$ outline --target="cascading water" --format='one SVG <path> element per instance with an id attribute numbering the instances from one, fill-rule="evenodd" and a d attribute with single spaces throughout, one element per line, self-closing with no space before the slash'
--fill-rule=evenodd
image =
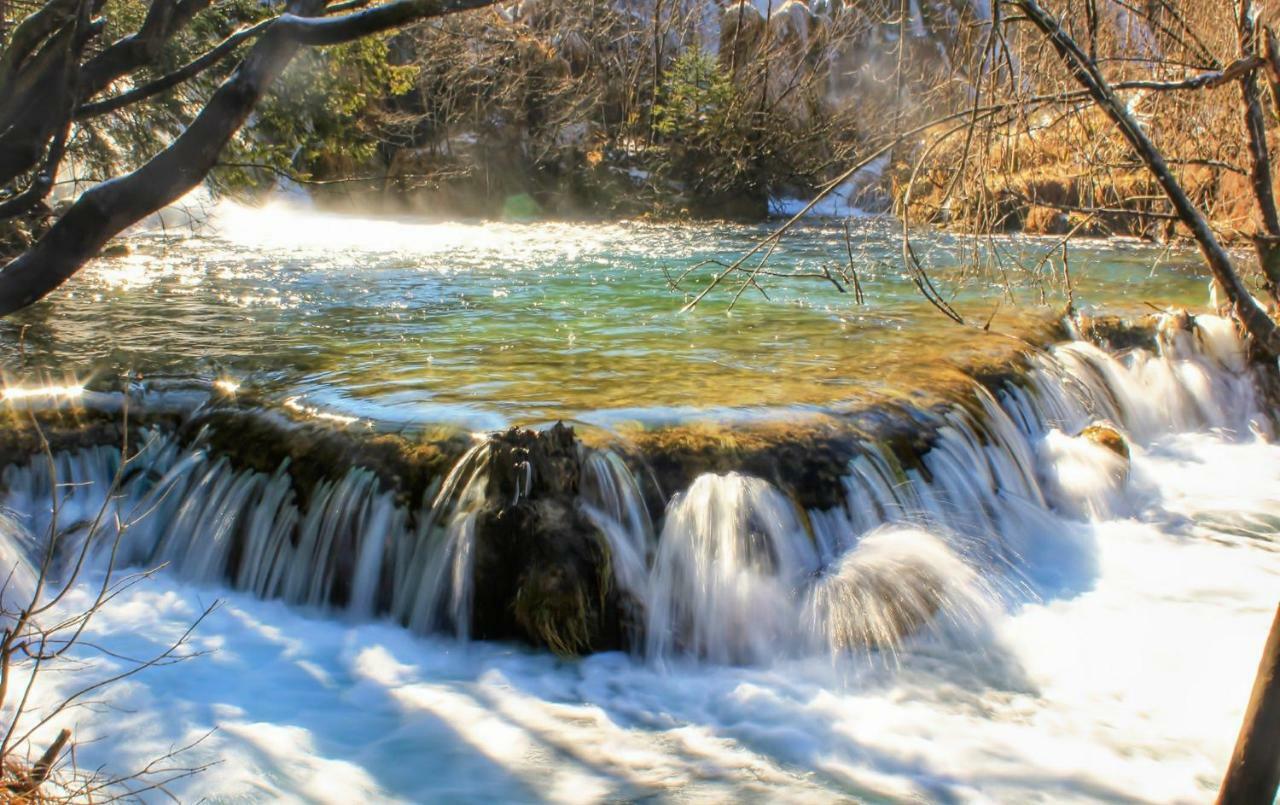
<path id="1" fill-rule="evenodd" d="M 1165 327 L 1157 350 L 1112 355 L 1079 340 L 1030 357 L 1018 379 L 949 408 L 920 412 L 923 449 L 866 439 L 835 483 L 840 505 L 806 511 L 777 483 L 739 473 L 695 475 L 658 517 L 623 453 L 571 445 L 580 473 L 571 507 L 530 509 L 583 517 L 597 533 L 641 658 L 607 652 L 572 662 L 487 641 L 460 645 L 367 620 L 382 613 L 421 632 L 472 633 L 468 607 L 483 598 L 486 517 L 537 487 L 534 461 L 515 462 L 512 487 L 498 484 L 500 441 L 478 441 L 408 507 L 370 470 L 354 469 L 303 486 L 287 461 L 268 473 L 239 468 L 200 437 L 186 444 L 156 429 L 143 433 L 143 448 L 125 465 L 115 447 L 66 450 L 3 470 L 0 560 L 33 555 L 50 525 L 54 496 L 65 555 L 97 528 L 94 562 L 101 566 L 122 523 L 121 560 L 144 566 L 167 560 L 170 570 L 129 591 L 95 620 L 88 639 L 126 657 L 159 650 L 199 612 L 214 585 L 228 604 L 201 625 L 215 654 L 173 671 L 155 670 L 113 694 L 110 726 L 84 719 L 85 756 L 101 745 L 140 763 L 194 731 L 217 727 L 198 760 L 222 760 L 228 772 L 181 783 L 179 797 L 425 801 L 460 790 L 494 800 L 775 799 L 929 801 L 1141 799 L 1178 802 L 1210 799 L 1231 745 L 1280 572 L 1275 546 L 1280 510 L 1271 499 L 1278 465 L 1264 406 L 1228 322 L 1202 317 Z M 255 598 L 333 607 L 356 617 L 323 618 Z M 45 704 L 80 685 L 69 675 L 50 679 Z M 92 592 L 72 590 L 65 607 L 84 606 Z M 134 737 L 123 746 L 102 739 L 123 729 Z"/>
<path id="2" fill-rule="evenodd" d="M 1007 594 L 1035 597 L 1052 589 L 1053 578 L 1027 578 L 1028 559 L 1072 538 L 1067 526 L 1051 512 L 1084 518 L 1123 514 L 1129 489 L 1128 460 L 1076 433 L 1092 422 L 1115 422 L 1137 446 L 1161 433 L 1211 427 L 1229 437 L 1271 433 L 1230 321 L 1200 316 L 1195 322 L 1168 320 L 1161 327 L 1159 354 L 1135 350 L 1121 359 L 1085 342 L 1072 342 L 1032 357 L 1026 386 L 1009 385 L 996 396 L 976 387 L 977 414 L 959 407 L 947 412 L 930 448 L 913 468 L 883 445 L 867 442 L 849 468 L 846 505 L 831 510 L 807 512 L 807 533 L 790 501 L 765 481 L 736 475 L 700 477 L 668 510 L 653 574 L 647 643 L 650 656 L 667 656 L 677 648 L 718 661 L 756 661 L 802 651 L 879 647 L 893 649 L 922 624 L 952 625 L 978 621 L 983 610 Z"/>
<path id="3" fill-rule="evenodd" d="M 38 546 L 31 540 L 27 531 L 14 513 L 0 508 L 0 567 L 5 568 L 5 575 L 0 587 L 0 609 L 6 618 L 19 611 L 29 603 L 36 590 L 38 560 Z"/>
<path id="4" fill-rule="evenodd" d="M 1027 599 L 1052 590 L 1052 578 L 1027 576 L 1037 554 L 1072 537 L 1060 516 L 1092 518 L 1125 514 L 1143 480 L 1130 477 L 1128 459 L 1078 433 L 1089 423 L 1112 422 L 1134 450 L 1161 433 L 1208 427 L 1230 436 L 1271 433 L 1234 330 L 1227 320 L 1201 316 L 1193 322 L 1171 318 L 1160 329 L 1160 352 L 1132 351 L 1121 359 L 1080 340 L 1031 357 L 1024 381 L 991 392 L 975 385 L 975 404 L 942 411 L 926 453 L 905 457 L 880 443 L 863 442 L 844 479 L 845 502 L 832 509 L 803 511 L 768 481 L 735 473 L 702 475 L 669 503 L 657 538 L 639 483 L 618 453 L 579 447 L 582 480 L 576 504 L 606 544 L 612 580 L 637 610 L 646 656 L 660 660 L 684 653 L 723 663 L 762 663 L 781 656 L 896 648 L 924 625 L 943 627 L 980 621 L 982 612 L 1006 596 Z M 371 471 L 357 468 L 316 484 L 301 501 L 285 460 L 273 474 L 235 468 L 226 458 L 213 458 L 199 437 L 188 447 L 153 429 L 140 450 L 123 467 L 117 447 L 88 448 L 8 467 L 3 474 L 5 508 L 28 517 L 19 529 L 27 542 L 48 531 L 57 487 L 57 526 L 65 554 L 94 530 L 99 563 L 120 535 L 119 562 L 142 566 L 164 564 L 183 578 L 209 584 L 225 582 L 261 597 L 316 607 L 336 605 L 361 618 L 387 613 L 419 632 L 445 630 L 469 636 L 478 512 L 489 494 L 492 443 L 482 440 L 464 454 L 416 512 L 401 506 Z M 515 503 L 533 487 L 532 466 L 515 479 Z M 6 550 L 32 553 L 26 543 L 6 543 Z"/>
<path id="5" fill-rule="evenodd" d="M 941 614 L 952 621 L 978 620 L 995 597 L 992 589 L 946 541 L 923 529 L 906 526 L 884 526 L 868 533 L 813 585 L 808 594 L 804 614 L 806 625 L 818 644 L 837 654 L 875 648 L 893 654 L 904 638 Z"/>
<path id="6" fill-rule="evenodd" d="M 647 604 L 647 581 L 654 545 L 653 525 L 637 479 L 620 456 L 611 450 L 584 450 L 583 477 L 580 505 L 590 521 L 604 536 L 609 546 L 614 576 L 619 586 L 630 595 L 639 598 L 642 604 Z"/>
<path id="7" fill-rule="evenodd" d="M 51 462 L 41 458 L 3 470 L 3 511 L 26 513 L 25 519 L 8 522 L 5 550 L 21 558 L 22 579 L 30 574 L 38 538 L 55 529 L 64 565 L 72 561 L 87 538 L 97 567 L 104 567 L 114 551 L 116 565 L 163 566 L 182 578 L 205 584 L 227 583 L 260 597 L 313 607 L 336 606 L 359 618 L 388 613 L 417 632 L 450 631 L 465 639 L 470 632 L 477 513 L 489 495 L 492 442 L 482 440 L 462 455 L 442 481 L 427 490 L 427 499 L 417 511 L 402 507 L 371 471 L 355 467 L 336 479 L 320 480 L 301 502 L 286 458 L 273 474 L 236 469 L 226 457 L 212 458 L 202 435 L 186 448 L 164 432 L 147 430 L 141 447 L 122 465 L 120 448 L 105 446 L 56 453 Z M 614 580 L 636 600 L 643 599 L 653 541 L 653 528 L 639 488 L 623 461 L 611 451 L 581 448 L 585 485 L 578 504 L 609 543 Z M 515 503 L 529 489 L 532 469 L 526 464 L 516 485 Z"/>
<path id="8" fill-rule="evenodd" d="M 677 650 L 703 655 L 714 661 L 762 661 L 773 655 L 796 629 L 791 602 L 796 586 L 818 569 L 818 558 L 796 517 L 793 506 L 779 491 L 763 480 L 733 473 L 726 475 L 704 475 L 669 506 L 650 582 L 646 648 L 650 656 L 665 657 Z"/>
<path id="9" fill-rule="evenodd" d="M 476 509 L 483 499 L 486 476 L 484 470 L 489 453 L 488 445 L 482 443 L 471 448 L 457 463 L 445 479 L 414 541 L 415 549 L 409 556 L 405 572 L 397 575 L 392 607 L 394 612 L 415 630 L 426 631 L 451 625 L 464 639 L 468 633 L 472 583 L 471 574 Z"/>
<path id="10" fill-rule="evenodd" d="M 467 559 L 468 508 L 475 500 L 475 449 L 464 457 L 416 529 L 411 529 L 409 514 L 369 471 L 358 468 L 316 485 L 301 508 L 285 461 L 273 475 L 233 468 L 225 458 L 211 460 L 200 440 L 187 449 L 159 432 L 150 432 L 143 448 L 122 469 L 118 448 L 102 447 L 58 454 L 52 464 L 40 459 L 4 470 L 5 508 L 33 513 L 20 531 L 27 534 L 49 533 L 55 476 L 57 480 L 57 530 L 62 536 L 62 554 L 75 555 L 79 541 L 93 531 L 99 566 L 119 538 L 118 564 L 145 566 L 163 565 L 184 578 L 207 584 L 225 582 L 264 598 L 275 598 L 310 606 L 341 605 L 360 617 L 389 609 L 411 625 L 423 630 L 454 622 L 465 633 L 465 602 L 469 585 Z M 383 601 L 389 579 L 391 603 Z"/>

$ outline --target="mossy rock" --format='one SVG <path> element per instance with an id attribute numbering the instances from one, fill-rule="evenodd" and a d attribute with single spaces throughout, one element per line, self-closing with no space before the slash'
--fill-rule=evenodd
<path id="1" fill-rule="evenodd" d="M 481 639 L 519 639 L 566 656 L 625 647 L 620 601 L 612 583 L 612 564 L 606 541 L 576 505 L 582 470 L 579 448 L 573 429 L 558 423 L 547 431 L 515 429 L 491 437 L 485 502 L 476 516 L 473 571 L 472 634 Z"/>
<path id="2" fill-rule="evenodd" d="M 1130 448 L 1126 439 L 1115 427 L 1106 423 L 1094 423 L 1083 429 L 1079 435 L 1092 443 L 1104 448 L 1123 458 L 1126 464 L 1131 460 Z"/>
<path id="3" fill-rule="evenodd" d="M 394 492 L 400 504 L 415 512 L 434 479 L 444 476 L 471 444 L 470 436 L 461 432 L 440 436 L 430 441 L 419 441 L 396 434 L 381 433 L 364 428 L 298 419 L 282 411 L 262 408 L 252 404 L 232 403 L 210 406 L 185 423 L 181 435 L 190 440 L 201 434 L 212 454 L 229 457 L 236 466 L 271 474 L 287 459 L 294 486 L 304 504 L 321 481 L 337 479 L 356 466 L 374 472 L 383 488 Z"/>

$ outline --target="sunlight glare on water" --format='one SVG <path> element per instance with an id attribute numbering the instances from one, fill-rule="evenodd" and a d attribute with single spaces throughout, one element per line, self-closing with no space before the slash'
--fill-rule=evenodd
<path id="1" fill-rule="evenodd" d="M 256 209 L 229 203 L 219 206 L 208 229 L 233 246 L 260 251 L 286 251 L 296 254 L 332 255 L 335 251 L 413 255 L 420 258 L 457 254 L 500 260 L 505 267 L 515 270 L 531 263 L 552 259 L 572 260 L 583 254 L 597 254 L 613 243 L 626 240 L 626 225 L 602 224 L 586 228 L 568 223 L 443 222 L 425 223 L 411 219 L 362 218 L 323 212 L 309 212 L 304 216 L 287 204 L 276 202 Z M 437 270 L 449 270 L 448 266 L 436 265 Z"/>
<path id="2" fill-rule="evenodd" d="M 74 371 L 83 376 L 237 376 L 244 388 L 279 404 L 290 397 L 332 413 L 395 425 L 449 423 L 478 429 L 562 417 L 611 420 L 685 417 L 700 410 L 842 405 L 876 393 L 927 383 L 944 362 L 986 354 L 1002 336 L 951 324 L 921 300 L 909 279 L 899 273 L 900 245 L 890 223 L 858 221 L 854 262 L 869 303 L 863 306 L 825 280 L 768 278 L 763 295 L 747 292 L 728 316 L 733 283 L 688 314 L 678 310 L 719 266 L 739 257 L 771 230 L 767 226 L 651 223 L 446 223 L 360 218 L 275 204 L 255 209 L 226 203 L 194 234 L 155 230 L 132 236 L 132 254 L 99 260 L 48 300 L 0 325 L 0 356 L 16 363 L 18 334 L 26 326 L 25 366 L 34 373 Z M 1100 248 L 1082 244 L 1071 258 L 1076 303 L 1139 310 L 1142 298 L 1202 302 L 1205 290 L 1194 258 L 1123 243 Z M 978 321 L 994 316 L 992 330 L 1019 332 L 1026 320 L 1054 319 L 1063 301 L 1029 286 L 1018 291 L 1025 304 L 992 306 L 992 290 L 985 280 L 959 287 L 954 304 Z M 770 258 L 771 271 L 808 274 L 848 262 L 842 229 L 814 222 L 794 229 Z M 972 273 L 959 242 L 940 237 L 917 244 L 942 286 Z M 1018 246 L 1032 266 L 1053 244 L 1025 241 Z M 696 267 L 678 291 L 668 281 Z"/>

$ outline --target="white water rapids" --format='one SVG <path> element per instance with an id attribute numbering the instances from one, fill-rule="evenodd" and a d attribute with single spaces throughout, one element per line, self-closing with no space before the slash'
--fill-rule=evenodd
<path id="1" fill-rule="evenodd" d="M 435 493 L 435 514 L 411 535 L 404 514 L 365 472 L 336 480 L 300 512 L 275 476 L 238 472 L 195 451 L 158 443 L 150 474 L 125 490 L 121 511 L 148 513 L 127 535 L 129 561 L 170 560 L 172 569 L 125 591 L 92 622 L 87 641 L 123 656 L 148 656 L 165 647 L 215 596 L 227 602 L 196 631 L 194 646 L 211 654 L 131 678 L 66 717 L 77 733 L 79 765 L 132 769 L 216 728 L 186 759 L 221 764 L 170 787 L 181 800 L 418 801 L 787 800 L 1199 802 L 1211 798 L 1229 755 L 1280 587 L 1280 456 L 1228 322 L 1201 316 L 1195 333 L 1167 329 L 1159 356 L 1137 350 L 1119 359 L 1078 341 L 1036 358 L 1027 382 L 948 413 L 929 452 L 911 467 L 871 444 L 849 469 L 845 507 L 801 513 L 771 484 L 743 475 L 703 476 L 670 502 L 661 523 L 650 524 L 625 466 L 608 452 L 587 456 L 589 484 L 580 503 L 613 547 L 615 579 L 644 607 L 645 643 L 635 657 L 611 652 L 569 662 L 511 645 L 465 642 L 429 631 L 450 625 L 465 633 L 469 459 Z M 23 554 L 49 493 L 38 462 L 5 473 L 4 560 Z M 83 485 L 60 516 L 70 523 L 94 510 L 92 488 L 113 472 L 111 450 L 61 455 L 59 478 Z M 85 650 L 87 668 L 43 677 L 36 704 L 43 707 L 124 661 Z M 1129 437 L 1131 462 L 1075 433 L 1098 419 L 1111 421 Z M 326 559 L 343 539 L 355 541 L 356 568 L 337 568 Z M 87 583 L 60 604 L 72 612 L 93 595 Z M 322 610 L 337 583 L 346 589 L 344 610 Z M 253 536 L 234 561 L 227 549 L 234 533 Z M 390 580 L 390 602 L 377 602 L 378 576 Z M 413 629 L 369 617 L 386 609 Z"/>

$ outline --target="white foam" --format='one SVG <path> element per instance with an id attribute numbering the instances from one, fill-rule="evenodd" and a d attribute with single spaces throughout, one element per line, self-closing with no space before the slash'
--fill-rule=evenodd
<path id="1" fill-rule="evenodd" d="M 80 711 L 73 717 L 79 739 L 126 733 L 131 739 L 84 746 L 80 762 L 137 766 L 170 745 L 217 726 L 218 731 L 190 757 L 224 761 L 215 770 L 176 785 L 177 796 L 326 801 L 440 799 L 586 801 L 659 795 L 697 800 L 754 797 L 823 800 L 834 794 L 990 801 L 1139 799 L 1160 802 L 1209 800 L 1226 763 L 1280 584 L 1280 556 L 1273 543 L 1212 535 L 1174 521 L 1163 526 L 1126 519 L 1077 525 L 1097 558 L 1095 572 L 1072 579 L 1069 590 L 1043 603 L 1022 602 L 990 621 L 985 639 L 960 645 L 940 637 L 904 647 L 897 666 L 809 657 L 744 668 L 674 661 L 666 670 L 614 653 L 569 663 L 512 647 L 418 637 L 387 623 L 352 624 L 307 616 L 286 606 L 235 593 L 201 630 L 204 639 L 225 638 L 215 655 L 152 671 L 107 695 L 112 711 Z M 1230 504 L 1237 517 L 1275 510 L 1272 491 L 1280 481 L 1280 448 L 1258 442 L 1233 444 L 1204 434 L 1154 446 L 1135 468 L 1159 480 L 1171 475 L 1169 503 L 1178 514 L 1194 514 L 1182 474 L 1266 470 L 1240 478 Z M 163 575 L 125 595 L 93 623 L 92 640 L 132 654 L 154 651 L 195 615 L 209 597 Z M 49 702 L 76 680 L 52 677 L 40 695 Z M 1036 561 L 1056 563 L 1071 557 L 1049 553 Z M 66 606 L 85 603 L 78 591 Z"/>

